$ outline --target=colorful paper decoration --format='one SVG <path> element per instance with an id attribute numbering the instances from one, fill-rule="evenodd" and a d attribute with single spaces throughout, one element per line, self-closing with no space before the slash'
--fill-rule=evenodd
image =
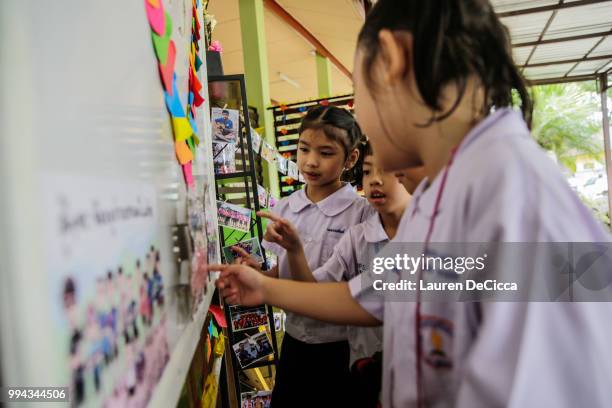
<path id="1" fill-rule="evenodd" d="M 176 53 L 176 48 L 174 42 L 170 41 L 168 48 L 167 61 L 165 65 L 160 62 L 158 63 L 160 74 L 165 89 L 172 97 L 173 93 L 173 82 L 175 65 Z"/>
<path id="2" fill-rule="evenodd" d="M 145 7 L 147 18 L 152 29 L 154 31 L 160 36 L 164 34 L 166 27 L 165 28 L 166 20 L 164 14 L 163 6 L 160 0 L 156 0 L 158 4 L 156 8 L 149 0 L 145 0 Z"/>
<path id="3" fill-rule="evenodd" d="M 186 141 L 194 133 L 188 120 L 184 117 L 172 117 L 172 125 L 175 141 L 178 142 Z"/>
<path id="4" fill-rule="evenodd" d="M 223 310 L 220 306 L 216 305 L 211 305 L 209 308 L 209 312 L 211 312 L 215 319 L 218 324 L 223 328 L 227 328 L 227 323 L 224 311 Z"/>
<path id="5" fill-rule="evenodd" d="M 178 142 L 175 142 L 175 151 L 180 164 L 183 165 L 193 160 L 193 154 L 189 147 L 188 146 L 184 141 L 179 141 L 181 142 L 176 141 Z"/>
<path id="6" fill-rule="evenodd" d="M 159 62 L 163 65 L 165 65 L 167 60 L 168 54 L 168 47 L 171 40 L 172 28 L 171 16 L 167 13 L 165 13 L 165 25 L 166 31 L 162 36 L 158 35 L 154 32 L 151 33 L 153 43 L 157 58 Z"/>

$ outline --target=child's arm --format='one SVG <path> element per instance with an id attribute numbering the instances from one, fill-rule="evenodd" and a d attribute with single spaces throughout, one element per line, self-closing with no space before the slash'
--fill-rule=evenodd
<path id="1" fill-rule="evenodd" d="M 281 279 L 271 279 L 244 265 L 209 265 L 209 270 L 222 272 L 216 283 L 228 303 L 248 306 L 266 303 L 306 316 L 336 324 L 343 324 L 363 326 L 377 326 L 382 323 L 364 309 L 351 295 L 347 282 L 331 283 L 322 283 L 298 282 Z"/>
<path id="2" fill-rule="evenodd" d="M 289 264 L 290 273 L 294 279 L 309 282 L 316 282 L 308 265 L 298 233 L 293 225 L 288 221 L 278 215 L 263 211 L 256 213 L 261 217 L 266 218 L 272 221 L 267 227 L 264 238 L 266 241 L 273 242 L 281 246 L 286 250 Z"/>

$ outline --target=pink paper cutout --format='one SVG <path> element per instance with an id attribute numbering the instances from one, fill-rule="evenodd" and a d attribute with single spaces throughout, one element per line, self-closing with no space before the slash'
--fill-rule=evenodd
<path id="1" fill-rule="evenodd" d="M 160 0 L 160 4 L 158 8 L 153 7 L 148 0 L 144 0 L 146 12 L 149 23 L 151 27 L 159 36 L 163 36 L 165 32 L 165 16 L 163 6 L 163 4 Z"/>

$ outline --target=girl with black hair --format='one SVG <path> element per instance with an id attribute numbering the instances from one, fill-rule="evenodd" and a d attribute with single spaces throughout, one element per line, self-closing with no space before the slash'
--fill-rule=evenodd
<path id="1" fill-rule="evenodd" d="M 440 249 L 439 243 L 485 243 L 494 250 L 507 251 L 510 243 L 530 243 L 533 256 L 511 257 L 510 262 L 486 264 L 489 272 L 504 270 L 506 279 L 530 283 L 565 272 L 550 267 L 558 258 L 535 250 L 544 243 L 590 242 L 606 249 L 611 238 L 571 189 L 555 164 L 546 157 L 529 133 L 532 105 L 521 75 L 511 57 L 509 35 L 487 0 L 379 0 L 370 12 L 360 33 L 354 66 L 355 110 L 386 172 L 423 165 L 426 177 L 418 186 L 393 241 L 421 244 L 421 255 Z M 297 283 L 269 279 L 244 265 L 211 265 L 210 269 L 223 271 L 217 284 L 228 299 L 244 305 L 267 303 L 330 322 L 358 325 L 384 324 L 382 406 L 387 407 L 611 407 L 612 401 L 608 380 L 612 377 L 612 360 L 608 356 L 612 303 L 588 301 L 597 295 L 609 294 L 609 284 L 597 291 L 566 280 L 573 291 L 561 293 L 563 299 L 579 296 L 584 302 L 471 301 L 459 302 L 445 300 L 421 302 L 421 291 L 416 291 L 416 301 L 390 301 L 381 296 L 370 296 L 376 289 L 355 279 L 347 283 Z M 433 275 L 419 268 L 416 283 Z M 410 279 L 409 272 L 400 270 L 397 279 Z M 534 288 L 528 285 L 518 297 Z"/>
<path id="2" fill-rule="evenodd" d="M 309 265 L 313 270 L 324 264 L 332 253 L 334 247 L 348 228 L 365 220 L 372 213 L 366 201 L 358 195 L 351 184 L 342 181 L 351 171 L 359 157 L 358 145 L 362 138 L 361 131 L 354 118 L 347 110 L 332 106 L 316 106 L 307 112 L 299 129 L 297 164 L 306 181 L 304 188 L 279 201 L 272 211 L 279 216 L 291 220 L 303 242 Z M 327 406 L 339 407 L 346 392 L 349 375 L 349 351 L 346 326 L 328 324 L 288 311 L 285 332 L 272 398 L 273 407 L 318 406 L 319 395 L 330 395 Z M 271 239 L 268 230 L 261 246 L 279 256 L 278 267 L 265 273 L 283 279 L 293 279 L 286 250 Z M 304 393 L 303 378 L 317 378 L 317 393 Z M 308 403 L 308 395 L 312 396 L 312 401 Z"/>

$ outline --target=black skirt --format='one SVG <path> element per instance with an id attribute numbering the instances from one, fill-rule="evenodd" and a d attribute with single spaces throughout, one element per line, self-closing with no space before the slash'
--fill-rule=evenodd
<path id="1" fill-rule="evenodd" d="M 318 407 L 347 407 L 351 400 L 349 363 L 350 359 L 350 351 L 348 341 L 344 341 L 316 344 L 309 344 L 296 339 L 285 333 L 282 346 L 279 364 L 276 374 L 275 386 L 272 395 L 271 408 Z"/>

